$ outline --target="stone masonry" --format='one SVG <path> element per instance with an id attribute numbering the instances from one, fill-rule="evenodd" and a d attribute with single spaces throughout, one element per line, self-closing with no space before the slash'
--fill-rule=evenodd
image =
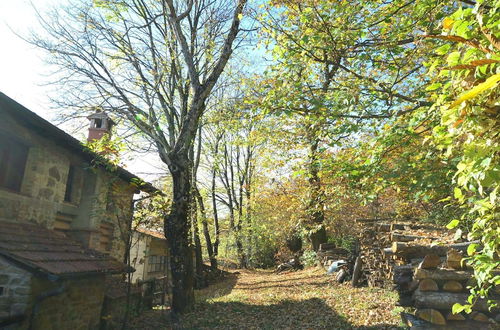
<path id="1" fill-rule="evenodd" d="M 11 317 L 23 314 L 27 309 L 30 302 L 31 290 L 31 284 L 32 274 L 10 263 L 4 258 L 0 256 L 0 287 L 2 291 L 0 295 L 0 319 Z"/>

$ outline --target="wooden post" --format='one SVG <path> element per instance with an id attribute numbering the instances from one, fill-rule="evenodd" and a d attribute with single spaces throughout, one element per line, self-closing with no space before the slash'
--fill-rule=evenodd
<path id="1" fill-rule="evenodd" d="M 362 265 L 362 261 L 361 256 L 358 256 L 356 259 L 353 272 L 352 281 L 352 286 L 355 287 L 359 284 L 358 283 L 361 273 Z"/>

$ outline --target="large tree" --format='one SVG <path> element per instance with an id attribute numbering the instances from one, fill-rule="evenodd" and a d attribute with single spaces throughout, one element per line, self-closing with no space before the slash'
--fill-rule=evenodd
<path id="1" fill-rule="evenodd" d="M 193 262 L 189 239 L 190 226 L 188 218 L 192 192 L 192 160 L 189 156 L 208 99 L 240 38 L 240 22 L 247 0 L 178 0 L 138 0 L 82 1 L 76 0 L 64 9 L 58 8 L 45 18 L 40 15 L 40 20 L 44 28 L 44 34 L 32 36 L 31 43 L 49 52 L 49 63 L 55 65 L 58 70 L 56 74 L 59 91 L 56 99 L 65 111 L 75 110 L 79 112 L 99 109 L 113 114 L 136 129 L 157 151 L 162 161 L 167 165 L 173 180 L 173 200 L 170 212 L 164 216 L 164 225 L 170 247 L 173 284 L 173 310 L 181 313 L 193 307 Z"/>
<path id="2" fill-rule="evenodd" d="M 300 137 L 308 152 L 307 173 L 310 189 L 309 202 L 306 206 L 308 213 L 303 222 L 311 233 L 310 237 L 314 250 L 326 239 L 323 225 L 324 215 L 323 186 L 318 172 L 322 165 L 320 154 L 328 147 L 344 147 L 354 144 L 345 138 L 355 136 L 359 142 L 362 135 L 377 135 L 383 124 L 391 124 L 399 118 L 430 104 L 424 92 L 426 78 L 423 74 L 422 54 L 430 48 L 416 47 L 420 39 L 418 35 L 433 29 L 439 24 L 441 3 L 434 1 L 407 1 L 403 0 L 377 1 L 318 1 L 272 0 L 261 18 L 264 33 L 269 37 L 271 47 L 276 63 L 266 76 L 268 93 L 263 98 L 263 105 L 273 113 L 286 114 L 298 133 L 294 134 L 293 139 Z M 393 28 L 394 24 L 398 24 L 398 29 Z"/>

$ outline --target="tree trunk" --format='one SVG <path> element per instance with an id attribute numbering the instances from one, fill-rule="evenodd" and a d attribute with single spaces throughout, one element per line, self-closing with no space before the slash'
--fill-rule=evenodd
<path id="1" fill-rule="evenodd" d="M 238 225 L 235 232 L 235 237 L 236 241 L 237 251 L 239 262 L 239 267 L 242 268 L 247 268 L 246 257 L 243 246 L 242 242 L 241 233 L 241 225 Z"/>
<path id="2" fill-rule="evenodd" d="M 310 195 L 310 199 L 308 207 L 309 219 L 311 228 L 318 227 L 315 231 L 310 234 L 309 238 L 311 242 L 313 250 L 316 251 L 319 249 L 319 245 L 327 242 L 327 238 L 326 231 L 323 225 L 324 219 L 323 205 L 324 207 L 323 195 L 321 187 L 321 180 L 319 176 L 318 154 L 319 140 L 320 139 L 314 138 L 311 142 L 309 158 L 309 175 Z"/>
<path id="3" fill-rule="evenodd" d="M 217 260 L 214 254 L 214 251 L 211 239 L 208 225 L 206 212 L 204 204 L 203 199 L 197 187 L 195 187 L 194 191 L 196 198 L 200 211 L 203 229 L 204 236 L 206 241 L 207 251 L 211 265 L 211 269 L 217 269 Z"/>
<path id="4" fill-rule="evenodd" d="M 202 288 L 206 287 L 203 269 L 203 259 L 201 242 L 200 238 L 197 217 L 196 199 L 192 199 L 192 209 L 191 211 L 192 215 L 191 220 L 192 218 L 193 239 L 195 248 L 195 271 L 196 277 L 195 284 L 196 288 Z"/>
<path id="5" fill-rule="evenodd" d="M 193 256 L 189 238 L 189 219 L 191 176 L 187 154 L 183 155 L 181 154 L 171 158 L 170 169 L 173 181 L 173 201 L 171 209 L 165 220 L 165 230 L 170 251 L 170 261 L 173 285 L 172 292 L 173 296 L 172 301 L 172 308 L 174 313 L 183 313 L 191 310 L 194 304 L 193 278 Z"/>
<path id="6" fill-rule="evenodd" d="M 327 241 L 327 237 L 325 228 L 322 225 L 321 228 L 315 232 L 310 234 L 309 237 L 312 247 L 314 251 L 318 251 L 320 244 L 322 244 L 326 242 Z"/>
<path id="7" fill-rule="evenodd" d="M 212 203 L 214 222 L 215 239 L 214 241 L 213 250 L 214 258 L 216 259 L 218 255 L 218 251 L 220 240 L 220 230 L 218 218 L 218 214 L 216 198 L 216 171 L 215 166 L 212 171 L 212 184 L 211 191 L 212 199 Z"/>

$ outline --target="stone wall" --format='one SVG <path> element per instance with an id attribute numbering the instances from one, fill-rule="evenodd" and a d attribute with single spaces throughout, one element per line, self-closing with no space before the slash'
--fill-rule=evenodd
<path id="1" fill-rule="evenodd" d="M 28 272 L 16 266 L 3 257 L 0 257 L 0 286 L 2 293 L 0 296 L 0 320 L 19 315 L 24 314 L 28 308 L 30 302 L 31 292 L 31 279 L 32 275 Z"/>
<path id="2" fill-rule="evenodd" d="M 104 275 L 79 279 L 70 279 L 62 281 L 52 282 L 39 278 L 33 278 L 32 290 L 35 297 L 48 291 L 56 289 L 62 286 L 62 291 L 61 293 L 45 299 L 40 303 L 34 315 L 33 328 L 36 329 L 52 330 L 65 329 L 99 329 L 101 318 L 101 312 L 104 299 L 105 285 Z"/>

